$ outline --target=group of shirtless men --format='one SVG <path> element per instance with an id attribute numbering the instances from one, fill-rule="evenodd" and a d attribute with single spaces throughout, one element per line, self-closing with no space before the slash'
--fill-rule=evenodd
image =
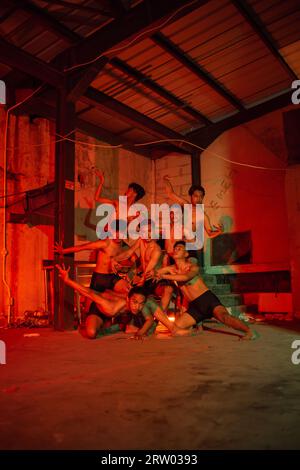
<path id="1" fill-rule="evenodd" d="M 213 317 L 224 324 L 243 333 L 242 339 L 254 339 L 255 333 L 241 320 L 231 315 L 216 296 L 204 283 L 201 273 L 201 252 L 191 252 L 186 249 L 186 239 L 174 239 L 174 221 L 171 217 L 170 238 L 164 241 L 163 250 L 158 240 L 151 238 L 152 220 L 147 220 L 147 235 L 124 247 L 117 228 L 115 238 L 95 241 L 64 249 L 60 244 L 56 244 L 55 252 L 61 256 L 85 250 L 96 250 L 97 256 L 96 263 L 89 289 L 71 279 L 63 264 L 56 264 L 61 280 L 87 299 L 87 314 L 85 320 L 85 336 L 91 339 L 96 338 L 98 334 L 116 324 L 117 329 L 131 333 L 138 339 L 149 335 L 154 332 L 157 322 L 160 321 L 173 336 L 189 335 L 198 324 Z M 181 206 L 190 202 L 193 209 L 198 204 L 202 204 L 205 192 L 201 185 L 192 185 L 189 191 L 190 201 L 178 196 L 174 191 L 169 178 L 164 176 L 167 197 Z M 131 183 L 126 192 L 128 208 L 145 195 L 144 188 L 136 183 Z M 104 181 L 104 174 L 98 170 L 97 172 L 100 182 L 95 195 L 95 201 L 102 203 L 114 204 L 118 218 L 118 201 L 110 200 L 100 197 Z M 208 217 L 204 213 L 204 228 L 208 237 L 215 237 L 222 233 L 222 226 L 212 226 Z M 175 316 L 175 321 L 171 321 L 167 314 L 170 301 L 175 294 L 180 300 L 180 306 Z M 124 263 L 133 266 L 130 281 L 128 275 L 124 279 Z M 121 221 L 115 220 L 117 225 Z"/>

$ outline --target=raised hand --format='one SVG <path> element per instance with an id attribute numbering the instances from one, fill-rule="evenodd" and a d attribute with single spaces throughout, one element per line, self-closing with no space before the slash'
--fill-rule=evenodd
<path id="1" fill-rule="evenodd" d="M 70 265 L 67 270 L 64 264 L 61 265 L 57 264 L 54 266 L 58 269 L 59 275 L 59 277 L 65 282 L 69 277 Z"/>
<path id="2" fill-rule="evenodd" d="M 60 255 L 63 255 L 64 254 L 64 250 L 62 244 L 63 243 L 58 243 L 56 242 L 54 246 L 54 252 Z"/>
<path id="3" fill-rule="evenodd" d="M 223 224 L 217 224 L 215 225 L 214 223 L 213 228 L 217 231 L 223 232 L 224 231 L 224 227 Z"/>

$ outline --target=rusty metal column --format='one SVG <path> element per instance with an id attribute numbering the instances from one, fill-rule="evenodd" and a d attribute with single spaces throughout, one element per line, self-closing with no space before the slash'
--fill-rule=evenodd
<path id="1" fill-rule="evenodd" d="M 75 172 L 75 143 L 65 140 L 56 143 L 55 166 L 55 229 L 54 234 L 56 242 L 62 243 L 64 247 L 74 246 L 74 196 L 75 184 L 74 180 Z M 54 328 L 59 330 L 74 329 L 74 290 L 64 284 L 55 271 L 54 289 L 55 293 L 54 308 Z M 58 91 L 57 104 L 56 129 L 56 133 L 63 136 L 68 134 L 75 129 L 75 104 L 67 101 L 67 87 Z M 63 261 L 66 267 L 70 266 L 70 277 L 74 276 L 74 254 L 65 255 Z M 57 255 L 54 262 L 62 261 Z"/>
<path id="2" fill-rule="evenodd" d="M 191 154 L 191 166 L 192 180 L 192 184 L 201 184 L 201 163 L 200 165 L 201 159 L 201 153 L 200 151 L 196 151 Z"/>

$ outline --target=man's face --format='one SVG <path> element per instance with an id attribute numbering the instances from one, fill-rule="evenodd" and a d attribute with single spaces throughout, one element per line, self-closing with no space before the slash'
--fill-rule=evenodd
<path id="1" fill-rule="evenodd" d="M 174 249 L 173 254 L 173 258 L 178 260 L 180 259 L 184 259 L 186 258 L 188 254 L 186 250 L 184 245 L 178 244 Z"/>
<path id="2" fill-rule="evenodd" d="M 126 192 L 125 193 L 125 197 L 126 195 L 128 199 L 129 198 L 135 200 L 136 196 L 136 192 L 132 189 L 134 188 L 127 188 Z"/>
<path id="3" fill-rule="evenodd" d="M 146 299 L 144 295 L 135 293 L 135 294 L 132 295 L 129 300 L 129 307 L 130 311 L 133 315 L 137 315 L 143 308 L 145 304 Z"/>
<path id="4" fill-rule="evenodd" d="M 203 202 L 204 197 L 203 192 L 199 190 L 195 190 L 192 195 L 191 198 L 191 203 L 194 205 L 198 204 L 202 204 Z"/>

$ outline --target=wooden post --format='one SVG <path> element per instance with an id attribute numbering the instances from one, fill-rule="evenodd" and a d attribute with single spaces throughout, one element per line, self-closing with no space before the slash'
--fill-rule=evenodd
<path id="1" fill-rule="evenodd" d="M 74 246 L 74 196 L 75 184 L 74 180 L 75 172 L 75 143 L 64 140 L 56 144 L 55 167 L 55 241 L 63 244 L 64 247 Z M 54 328 L 59 330 L 70 329 L 74 329 L 74 293 L 72 289 L 64 284 L 58 276 L 56 271 L 54 284 L 55 288 L 54 315 Z M 62 136 L 66 135 L 75 129 L 75 104 L 67 101 L 67 86 L 65 89 L 57 91 L 58 95 L 57 100 L 56 133 Z M 70 272 L 70 277 L 74 276 L 74 254 L 65 256 L 63 261 L 66 267 L 71 267 Z M 61 263 L 62 259 L 56 255 L 55 261 Z M 74 137 L 73 133 L 70 137 Z"/>

